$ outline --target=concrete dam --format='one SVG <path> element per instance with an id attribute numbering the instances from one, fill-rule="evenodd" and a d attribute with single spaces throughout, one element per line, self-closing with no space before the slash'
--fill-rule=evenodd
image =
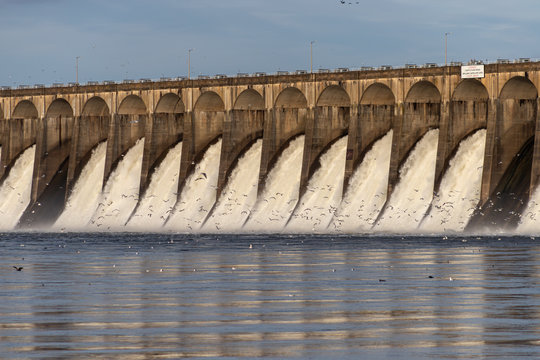
<path id="1" fill-rule="evenodd" d="M 328 72 L 129 82 L 9 89 L 0 89 L 0 195 L 1 229 L 50 228 L 54 230 L 224 232 L 255 231 L 284 232 L 433 232 L 520 229 L 525 232 L 539 232 L 536 191 L 540 174 L 539 109 L 540 62 L 485 64 L 483 77 L 462 79 L 461 66 L 451 66 Z"/>

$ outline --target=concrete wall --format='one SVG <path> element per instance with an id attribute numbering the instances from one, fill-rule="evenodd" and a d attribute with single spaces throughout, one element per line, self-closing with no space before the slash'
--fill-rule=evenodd
<path id="1" fill-rule="evenodd" d="M 137 140 L 144 137 L 145 141 L 140 187 L 141 194 L 147 188 L 151 174 L 172 146 L 182 140 L 182 156 L 179 162 L 179 191 L 210 144 L 222 137 L 218 185 L 218 195 L 226 185 L 229 174 L 238 159 L 255 140 L 263 138 L 259 177 L 259 192 L 263 189 L 266 178 L 277 158 L 292 139 L 302 133 L 306 136 L 299 189 L 302 194 L 317 165 L 320 155 L 337 139 L 348 134 L 344 183 L 345 192 L 351 176 L 375 141 L 392 129 L 393 135 L 388 187 L 390 194 L 399 180 L 399 170 L 412 148 L 429 129 L 439 128 L 439 141 L 435 171 L 435 192 L 459 143 L 478 129 L 487 128 L 487 135 L 482 183 L 481 205 L 488 201 L 505 177 L 513 162 L 519 161 L 520 151 L 528 142 L 533 141 L 532 165 L 527 175 L 529 183 L 528 195 L 540 179 L 540 142 L 536 136 L 538 129 L 538 89 L 540 85 L 540 63 L 486 64 L 484 78 L 476 80 L 460 79 L 460 67 L 449 67 L 254 77 L 64 87 L 56 88 L 0 90 L 0 133 L 2 149 L 0 175 L 4 178 L 19 155 L 28 147 L 37 144 L 31 201 L 35 203 L 64 163 L 68 163 L 66 189 L 71 189 L 95 146 L 102 141 L 107 141 L 104 184 L 120 159 Z"/>

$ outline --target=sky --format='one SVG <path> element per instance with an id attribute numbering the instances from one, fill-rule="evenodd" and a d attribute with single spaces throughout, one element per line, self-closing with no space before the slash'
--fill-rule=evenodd
<path id="1" fill-rule="evenodd" d="M 540 58 L 540 0 L 455 0 L 449 1 L 427 0 L 345 0 L 345 5 L 339 0 L 82 0 L 0 0 L 0 86 L 10 86 L 75 82 L 77 58 L 79 82 L 186 76 L 188 72 L 188 53 L 191 48 L 191 76 L 205 75 L 306 70 L 310 69 L 310 44 L 313 40 L 313 69 L 346 67 L 351 69 L 367 66 L 437 63 L 444 64 L 445 32 L 447 36 L 448 61 L 467 61 L 474 59 L 493 61 L 499 58 Z"/>

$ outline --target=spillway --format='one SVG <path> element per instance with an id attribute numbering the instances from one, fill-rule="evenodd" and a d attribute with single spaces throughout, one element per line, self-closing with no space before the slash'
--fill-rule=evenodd
<path id="1" fill-rule="evenodd" d="M 34 145 L 23 152 L 15 162 L 7 177 L 0 188 L 0 230 L 11 230 L 16 226 L 21 216 L 27 207 L 30 201 L 30 196 L 32 184 L 32 179 L 36 146 Z"/>
<path id="2" fill-rule="evenodd" d="M 435 129 L 427 132 L 410 153 L 407 159 L 400 169 L 400 179 L 383 211 L 382 215 L 374 226 L 374 230 L 378 232 L 389 232 L 393 233 L 404 232 L 415 232 L 429 207 L 433 196 L 433 190 L 438 137 L 439 130 Z"/>
<path id="3" fill-rule="evenodd" d="M 101 184 L 103 180 L 107 143 L 102 142 L 92 150 L 91 157 L 81 172 L 80 176 L 75 184 L 64 209 L 64 210 L 53 226 L 54 229 L 65 230 L 84 230 L 91 219 L 98 205 L 102 188 Z"/>
<path id="4" fill-rule="evenodd" d="M 386 200 L 389 169 L 393 131 L 391 129 L 386 135 L 374 143 L 373 147 L 366 154 L 363 160 L 357 169 L 350 178 L 348 189 L 340 205 L 338 210 L 331 223 L 329 230 L 334 231 L 347 233 L 368 232 L 377 218 Z"/>
<path id="5" fill-rule="evenodd" d="M 144 146 L 144 138 L 138 140 L 133 147 L 129 149 L 110 176 L 100 196 L 98 206 L 91 219 L 89 224 L 90 228 L 97 230 L 123 230 L 124 226 L 132 212 L 136 206 L 138 200 L 140 176 L 142 165 L 142 158 Z"/>
<path id="6" fill-rule="evenodd" d="M 268 173 L 262 193 L 257 196 L 258 179 L 262 150 L 262 139 L 255 142 L 237 161 L 217 202 L 216 194 L 221 147 L 221 139 L 210 145 L 186 182 L 178 197 L 178 180 L 182 148 L 182 142 L 170 148 L 160 164 L 151 175 L 148 188 L 139 203 L 139 185 L 145 139 L 140 139 L 121 159 L 102 191 L 102 185 L 107 143 L 103 142 L 96 146 L 73 188 L 63 212 L 53 226 L 52 230 L 94 231 L 98 230 L 131 231 L 227 232 L 356 233 L 380 232 L 401 233 L 441 233 L 463 231 L 479 201 L 486 134 L 486 130 L 479 130 L 463 140 L 450 161 L 435 195 L 433 194 L 438 130 L 429 130 L 416 144 L 399 170 L 399 178 L 391 197 L 387 200 L 387 183 L 393 134 L 392 130 L 374 143 L 350 178 L 346 194 L 342 195 L 347 136 L 338 139 L 319 158 L 320 165 L 309 181 L 303 196 L 298 200 L 305 136 L 301 135 L 291 140 Z M 15 227 L 29 203 L 35 150 L 35 146 L 26 150 L 17 160 L 0 188 L 0 211 L 3 215 L 0 228 L 7 230 Z M 538 190 L 532 197 L 519 225 L 518 233 L 540 233 L 540 193 Z"/>
<path id="7" fill-rule="evenodd" d="M 482 172 L 486 135 L 486 130 L 480 130 L 461 142 L 455 155 L 451 160 L 448 168 L 441 182 L 438 192 L 434 198 L 430 210 L 420 228 L 424 232 L 456 232 L 464 230 L 480 199 Z"/>
<path id="8" fill-rule="evenodd" d="M 239 232 L 247 218 L 257 199 L 257 184 L 259 172 L 262 147 L 262 139 L 259 139 L 248 149 L 244 155 L 240 157 L 234 169 L 229 177 L 228 182 L 211 214 L 207 219 L 203 227 L 203 232 L 214 232 L 218 231 L 235 232 Z"/>
<path id="9" fill-rule="evenodd" d="M 194 171 L 187 179 L 182 191 L 179 199 L 172 213 L 165 226 L 166 229 L 171 230 L 186 232 L 198 231 L 211 210 L 215 202 L 222 140 L 220 138 L 216 143 L 212 144 L 206 151 L 201 161 L 195 167 Z"/>
<path id="10" fill-rule="evenodd" d="M 345 165 L 345 155 L 347 144 L 347 135 L 336 141 L 320 158 L 320 168 L 314 173 L 307 186 L 307 190 L 300 200 L 287 225 L 286 229 L 292 232 L 325 232 L 335 213 L 341 200 Z"/>
<path id="11" fill-rule="evenodd" d="M 177 198 L 179 169 L 181 156 L 182 144 L 180 141 L 176 146 L 169 150 L 167 154 L 161 163 L 154 172 L 151 177 L 150 183 L 135 212 L 129 220 L 127 226 L 128 228 L 136 230 L 160 230 L 163 225 L 172 211 Z"/>
<path id="12" fill-rule="evenodd" d="M 291 141 L 282 153 L 269 173 L 266 180 L 264 189 L 253 209 L 250 212 L 250 216 L 244 226 L 244 230 L 255 232 L 279 232 L 284 228 L 292 213 L 298 200 L 302 161 L 305 136 L 301 135 Z"/>

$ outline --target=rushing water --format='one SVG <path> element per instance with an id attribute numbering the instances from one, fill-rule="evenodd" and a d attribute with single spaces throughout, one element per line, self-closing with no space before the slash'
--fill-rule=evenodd
<path id="1" fill-rule="evenodd" d="M 142 158 L 144 147 L 144 138 L 138 140 L 133 147 L 129 149 L 110 176 L 102 192 L 98 206 L 90 221 L 90 225 L 92 229 L 104 230 L 119 229 L 123 228 L 137 204 L 139 193 L 140 176 L 142 165 Z"/>
<path id="2" fill-rule="evenodd" d="M 249 215 L 249 213 L 256 201 L 257 197 L 257 185 L 262 146 L 262 139 L 260 139 L 238 160 L 237 164 L 229 177 L 228 183 L 223 190 L 219 200 L 214 208 L 212 213 L 204 225 L 205 232 L 238 231 L 242 227 Z"/>
<path id="3" fill-rule="evenodd" d="M 220 138 L 216 143 L 211 145 L 206 151 L 202 160 L 196 165 L 192 175 L 187 179 L 178 201 L 166 225 L 166 228 L 178 231 L 196 231 L 201 228 L 205 219 L 209 214 L 215 202 L 222 140 Z"/>
<path id="4" fill-rule="evenodd" d="M 540 357 L 540 287 L 540 242 L 526 237 L 449 237 L 368 237 L 316 235 L 200 235 L 85 233 L 4 233 L 0 245 L 0 353 L 2 359 L 75 359 L 224 358 L 410 359 L 535 358 Z M 11 266 L 23 266 L 20 272 Z"/>
<path id="5" fill-rule="evenodd" d="M 462 141 L 454 157 L 450 162 L 449 167 L 441 182 L 437 196 L 433 200 L 431 209 L 421 227 L 424 231 L 442 232 L 455 231 L 463 231 L 476 206 L 480 200 L 481 183 L 486 134 L 486 130 L 480 130 L 463 141 Z"/>
<path id="6" fill-rule="evenodd" d="M 252 211 L 248 220 L 244 227 L 244 230 L 255 231 L 279 231 L 283 229 L 291 215 L 298 200 L 302 161 L 305 136 L 301 135 L 294 139 L 290 143 L 280 156 L 272 170 L 268 174 L 263 191 Z"/>
<path id="7" fill-rule="evenodd" d="M 182 144 L 180 141 L 176 146 L 169 150 L 166 156 L 152 175 L 150 183 L 146 192 L 132 217 L 129 221 L 129 227 L 132 228 L 146 230 L 159 230 L 166 220 L 173 209 L 177 198 L 179 169 L 181 156 Z"/>
<path id="8" fill-rule="evenodd" d="M 54 229 L 65 229 L 80 230 L 84 229 L 91 219 L 99 203 L 103 180 L 106 155 L 107 142 L 102 142 L 94 149 L 88 162 L 82 171 L 71 193 L 64 210 L 54 225 Z"/>
<path id="9" fill-rule="evenodd" d="M 433 192 L 438 136 L 439 129 L 435 129 L 427 132 L 421 140 L 417 143 L 400 170 L 400 180 L 390 198 L 382 215 L 374 226 L 377 231 L 400 232 L 414 232 L 417 228 L 424 216 L 432 200 Z"/>
<path id="10" fill-rule="evenodd" d="M 345 196 L 332 222 L 331 230 L 353 233 L 369 231 L 373 225 L 386 200 L 392 138 L 393 131 L 391 129 L 387 134 L 375 143 L 372 148 L 365 156 L 362 162 L 349 181 L 349 187 Z"/>
<path id="11" fill-rule="evenodd" d="M 23 152 L 15 162 L 13 167 L 0 187 L 0 229 L 9 230 L 14 228 L 26 208 L 30 202 L 30 196 L 32 184 L 32 173 L 34 165 L 35 150 L 36 146 L 34 145 Z"/>
<path id="12" fill-rule="evenodd" d="M 320 168 L 314 173 L 307 186 L 305 194 L 301 198 L 286 227 L 288 231 L 295 232 L 325 232 L 335 213 L 341 200 L 343 184 L 343 176 L 345 168 L 345 155 L 347 143 L 347 135 L 334 143 L 320 158 Z"/>

